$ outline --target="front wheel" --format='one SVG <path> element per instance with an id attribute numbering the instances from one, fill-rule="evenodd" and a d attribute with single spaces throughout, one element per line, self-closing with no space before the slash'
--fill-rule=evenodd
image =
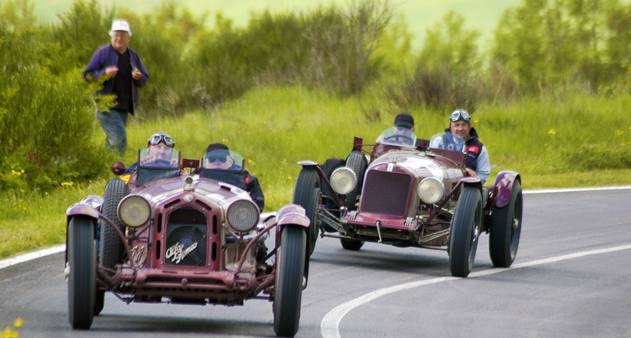
<path id="1" fill-rule="evenodd" d="M 457 277 L 467 277 L 472 268 L 475 258 L 481 225 L 481 193 L 479 189 L 474 187 L 465 186 L 462 190 L 456 206 L 455 214 L 452 220 L 449 243 L 449 258 L 451 274 Z"/>
<path id="2" fill-rule="evenodd" d="M 494 266 L 499 267 L 510 267 L 516 256 L 519 244 L 520 238 L 522 219 L 522 210 L 523 206 L 522 191 L 519 180 L 514 182 L 512 193 L 512 197 L 510 202 L 505 208 L 494 208 L 491 219 L 491 227 L 489 243 L 490 255 Z"/>
<path id="3" fill-rule="evenodd" d="M 298 330 L 300 317 L 302 289 L 305 263 L 306 245 L 306 233 L 304 229 L 297 227 L 288 226 L 283 229 L 281 235 L 281 245 L 278 254 L 276 270 L 276 278 L 274 300 L 274 327 L 275 333 L 279 336 L 293 337 Z"/>
<path id="4" fill-rule="evenodd" d="M 319 223 L 317 215 L 318 207 L 318 199 L 320 187 L 320 179 L 316 169 L 303 168 L 300 173 L 297 180 L 293 198 L 293 203 L 302 206 L 305 210 L 305 215 L 309 218 L 310 222 L 308 233 L 308 237 L 309 245 L 308 250 L 309 258 L 314 251 L 318 235 L 319 227 Z"/>
<path id="5" fill-rule="evenodd" d="M 94 236 L 95 226 L 92 219 L 84 217 L 73 217 L 70 221 L 68 227 L 68 259 L 70 271 L 68 282 L 68 304 L 69 322 L 73 329 L 89 329 L 92 323 L 96 292 L 96 252 Z"/>

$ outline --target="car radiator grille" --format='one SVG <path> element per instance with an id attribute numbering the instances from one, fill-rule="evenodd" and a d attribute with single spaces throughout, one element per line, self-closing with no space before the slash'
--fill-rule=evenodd
<path id="1" fill-rule="evenodd" d="M 206 216 L 201 212 L 195 209 L 189 208 L 184 208 L 172 212 L 169 217 L 167 228 L 167 245 L 165 249 L 165 260 L 166 264 L 196 266 L 205 266 L 207 257 L 208 229 Z"/>
<path id="2" fill-rule="evenodd" d="M 408 197 L 408 191 L 411 179 L 409 175 L 389 172 L 374 171 L 369 171 L 362 192 L 360 210 L 361 212 L 380 213 L 392 215 L 399 215 L 404 216 L 406 213 L 406 205 Z"/>

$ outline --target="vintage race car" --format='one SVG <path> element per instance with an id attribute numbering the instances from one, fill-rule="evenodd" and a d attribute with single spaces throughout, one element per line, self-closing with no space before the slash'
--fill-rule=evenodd
<path id="1" fill-rule="evenodd" d="M 289 204 L 259 223 L 260 211 L 247 192 L 224 181 L 231 176 L 236 179 L 242 174 L 243 160 L 235 153 L 230 153 L 235 163 L 221 170 L 205 166 L 209 160 L 179 160 L 179 153 L 173 151 L 167 159 L 152 160 L 148 151 L 140 151 L 137 167 L 128 183 L 116 177 L 107 183 L 103 198 L 92 195 L 67 209 L 66 274 L 68 278 L 68 308 L 70 325 L 77 329 L 88 329 L 104 307 L 104 292 L 111 292 L 125 302 L 163 302 L 185 304 L 211 304 L 242 305 L 246 299 L 266 299 L 273 302 L 274 330 L 279 336 L 293 336 L 298 331 L 302 291 L 307 284 L 308 262 L 306 255 L 306 232 L 310 222 L 301 206 Z M 120 162 L 111 167 L 116 175 L 126 170 Z M 265 239 L 274 234 L 267 244 Z"/>
<path id="2" fill-rule="evenodd" d="M 375 145 L 364 145 L 362 138 L 355 137 L 352 151 L 346 159 L 330 159 L 321 164 L 311 161 L 300 161 L 302 169 L 297 179 L 293 201 L 304 207 L 311 222 L 308 245 L 309 255 L 313 252 L 318 236 L 339 238 L 344 249 L 358 251 L 366 241 L 389 244 L 400 247 L 416 247 L 448 251 L 451 275 L 466 277 L 472 269 L 480 233 L 490 233 L 490 255 L 494 266 L 509 267 L 515 259 L 519 243 L 522 219 L 522 199 L 521 178 L 517 172 L 505 171 L 498 173 L 493 187 L 484 187 L 479 177 L 467 177 L 464 165 L 464 155 L 459 152 L 428 148 L 429 142 L 420 140 L 409 130 L 393 128 L 383 133 Z"/>

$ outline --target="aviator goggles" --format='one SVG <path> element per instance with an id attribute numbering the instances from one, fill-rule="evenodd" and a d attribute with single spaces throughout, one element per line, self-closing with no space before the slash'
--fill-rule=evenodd
<path id="1" fill-rule="evenodd" d="M 167 135 L 162 133 L 158 133 L 151 136 L 148 141 L 149 145 L 157 145 L 161 142 L 163 142 L 166 146 L 170 147 L 174 147 L 175 143 L 175 142 L 171 137 Z"/>
<path id="2" fill-rule="evenodd" d="M 227 160 L 228 153 L 223 151 L 214 151 L 212 152 L 207 154 L 206 159 L 209 163 L 220 162 L 226 162 Z"/>
<path id="3" fill-rule="evenodd" d="M 453 123 L 454 122 L 461 120 L 468 122 L 470 121 L 471 117 L 471 116 L 467 111 L 461 110 L 457 110 L 451 113 L 450 119 Z"/>

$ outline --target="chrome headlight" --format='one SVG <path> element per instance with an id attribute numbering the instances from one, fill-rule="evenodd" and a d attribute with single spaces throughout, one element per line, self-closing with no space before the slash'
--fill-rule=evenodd
<path id="1" fill-rule="evenodd" d="M 422 180 L 418 185 L 417 190 L 417 194 L 422 201 L 428 204 L 433 204 L 439 202 L 443 198 L 444 192 L 444 186 L 443 182 L 439 179 L 434 177 L 427 177 Z"/>
<path id="2" fill-rule="evenodd" d="M 238 200 L 230 205 L 227 211 L 227 220 L 232 229 L 239 232 L 246 232 L 250 230 L 257 225 L 259 218 L 259 211 L 257 206 L 253 202 L 246 200 Z"/>
<path id="3" fill-rule="evenodd" d="M 129 195 L 121 200 L 118 206 L 117 212 L 120 220 L 125 224 L 131 227 L 138 227 L 144 224 L 149 220 L 151 213 L 151 208 L 149 202 L 144 198 L 138 195 Z"/>
<path id="4" fill-rule="evenodd" d="M 357 177 L 353 170 L 347 167 L 340 167 L 333 171 L 330 177 L 330 183 L 332 188 L 336 193 L 344 195 L 350 193 L 354 189 L 357 184 Z"/>

